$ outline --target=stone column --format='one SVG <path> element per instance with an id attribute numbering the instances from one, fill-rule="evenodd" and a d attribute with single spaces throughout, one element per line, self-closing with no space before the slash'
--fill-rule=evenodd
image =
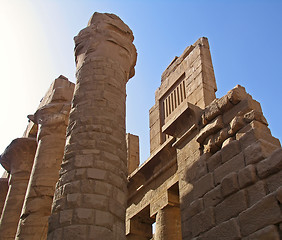
<path id="1" fill-rule="evenodd" d="M 24 199 L 33 162 L 37 144 L 35 139 L 25 138 L 19 138 L 14 140 L 13 140 L 11 144 L 6 148 L 5 152 L 1 155 L 0 162 L 7 171 L 10 172 L 9 184 L 9 188 L 0 221 L 0 239 L 3 240 L 15 239 L 15 237 Z"/>
<path id="2" fill-rule="evenodd" d="M 64 157 L 60 174 L 60 178 L 57 184 L 52 207 L 52 214 L 49 221 L 48 239 L 125 239 L 125 214 L 127 198 L 127 173 L 125 131 L 125 115 L 126 83 L 134 74 L 134 68 L 136 61 L 136 49 L 132 43 L 133 35 L 130 29 L 115 15 L 94 13 L 86 28 L 81 31 L 75 39 L 76 74 L 77 80 L 67 132 L 67 137 Z"/>
<path id="3" fill-rule="evenodd" d="M 63 157 L 66 135 L 66 129 L 68 122 L 70 108 L 70 104 L 72 97 L 74 88 L 74 84 L 70 82 L 62 76 L 56 79 L 45 96 L 42 101 L 45 105 L 39 108 L 31 119 L 39 126 L 37 138 L 38 146 L 35 157 L 31 175 L 18 227 L 16 239 L 47 239 L 48 220 L 51 210 L 52 201 L 55 189 L 55 185 L 59 177 L 59 172 Z"/>
<path id="4" fill-rule="evenodd" d="M 2 211 L 4 206 L 8 190 L 8 178 L 0 178 L 0 219 L 1 217 Z"/>
<path id="5" fill-rule="evenodd" d="M 180 240 L 182 239 L 181 232 L 180 208 L 175 206 L 166 206 L 158 211 L 156 218 L 156 230 L 154 238 L 154 240 Z"/>

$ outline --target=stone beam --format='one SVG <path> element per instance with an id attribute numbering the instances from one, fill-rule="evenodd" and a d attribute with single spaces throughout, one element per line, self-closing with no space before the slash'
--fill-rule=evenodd
<path id="1" fill-rule="evenodd" d="M 134 68 L 137 56 L 135 47 L 132 43 L 133 39 L 132 31 L 116 15 L 108 14 L 94 13 L 89 22 L 87 27 L 81 31 L 75 38 L 75 44 L 76 74 L 77 80 L 67 132 L 67 137 L 64 157 L 60 174 L 60 178 L 57 184 L 52 209 L 52 214 L 49 220 L 48 240 L 53 239 L 125 239 L 125 215 L 127 196 L 127 170 L 125 120 L 126 83 L 134 74 Z"/>

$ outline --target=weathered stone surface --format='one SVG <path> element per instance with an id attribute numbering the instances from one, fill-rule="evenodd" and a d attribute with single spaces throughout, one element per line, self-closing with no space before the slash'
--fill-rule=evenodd
<path id="1" fill-rule="evenodd" d="M 203 196 L 203 195 L 214 187 L 214 183 L 213 174 L 210 173 L 204 176 L 196 182 L 195 181 L 194 186 L 193 193 L 194 199 L 196 199 Z"/>
<path id="2" fill-rule="evenodd" d="M 206 120 L 210 121 L 220 114 L 221 113 L 217 105 L 217 99 L 216 99 L 205 109 L 204 116 Z"/>
<path id="3" fill-rule="evenodd" d="M 240 213 L 247 208 L 247 201 L 246 194 L 244 190 L 243 190 L 231 195 L 228 197 L 215 207 L 215 215 L 216 223 L 218 224 L 238 215 Z"/>
<path id="4" fill-rule="evenodd" d="M 230 130 L 228 132 L 229 135 L 232 135 L 237 134 L 235 133 L 245 125 L 244 121 L 243 116 L 237 115 L 239 116 L 235 116 L 232 120 L 229 125 L 230 125 Z"/>
<path id="5" fill-rule="evenodd" d="M 212 122 L 207 125 L 202 129 L 201 130 L 197 137 L 197 141 L 200 143 L 201 143 L 210 135 L 216 132 L 222 128 L 223 128 L 222 116 L 218 116 L 217 118 L 212 121 Z"/>
<path id="6" fill-rule="evenodd" d="M 2 211 L 5 203 L 6 197 L 8 190 L 8 178 L 2 178 L 4 177 L 0 178 L 0 216 L 1 218 Z"/>
<path id="7" fill-rule="evenodd" d="M 223 179 L 221 182 L 221 190 L 223 197 L 226 197 L 235 192 L 239 190 L 238 177 L 237 173 L 233 172 L 234 173 L 231 173 L 224 178 Z"/>
<path id="8" fill-rule="evenodd" d="M 261 229 L 254 233 L 250 235 L 246 238 L 242 238 L 245 240 L 278 240 L 280 239 L 279 234 L 277 227 L 278 226 L 272 225 L 266 227 L 265 228 Z"/>
<path id="9" fill-rule="evenodd" d="M 181 232 L 181 228 L 180 209 L 177 207 L 169 207 L 169 206 L 162 209 L 157 213 L 156 220 L 156 231 L 154 237 L 154 239 L 159 240 L 169 240 L 171 239 L 180 240 L 182 239 Z"/>
<path id="10" fill-rule="evenodd" d="M 9 188 L 5 203 L 0 220 L 0 235 L 2 240 L 10 239 L 14 239 L 17 229 L 17 227 L 23 204 L 27 186 L 33 162 L 37 144 L 35 139 L 29 138 L 20 138 L 13 140 L 11 144 L 7 147 L 3 154 L 1 155 L 0 162 L 11 175 L 9 181 Z"/>
<path id="11" fill-rule="evenodd" d="M 241 231 L 242 236 L 246 236 L 260 229 L 269 225 L 279 223 L 282 219 L 282 215 L 278 204 L 276 200 L 274 195 L 269 195 L 263 198 L 259 202 L 240 214 L 238 220 L 239 218 L 239 224 Z"/>
<path id="12" fill-rule="evenodd" d="M 269 157 L 263 161 L 262 161 L 257 165 L 257 169 L 258 175 L 260 178 L 264 178 L 272 174 L 282 170 L 282 149 L 278 149 Z"/>
<path id="13" fill-rule="evenodd" d="M 264 180 L 266 184 L 267 191 L 271 193 L 272 192 L 276 191 L 281 185 L 282 187 L 282 171 L 280 171 L 268 177 Z"/>
<path id="14" fill-rule="evenodd" d="M 131 174 L 134 170 L 138 168 L 140 162 L 139 157 L 139 137 L 135 135 L 127 133 L 126 135 L 127 151 L 127 160 L 128 174 Z"/>
<path id="15" fill-rule="evenodd" d="M 21 215 L 16 236 L 16 239 L 39 238 L 47 235 L 47 219 L 50 214 L 53 195 L 54 195 L 55 185 L 59 177 L 59 171 L 63 156 L 65 143 L 66 129 L 67 126 L 74 84 L 70 82 L 63 76 L 61 76 L 55 80 L 41 102 L 45 104 L 38 109 L 34 115 L 33 120 L 39 126 L 37 138 L 38 146 L 35 157 L 31 176 L 29 182 L 28 188 Z M 34 207 L 36 204 L 37 208 Z"/>
<path id="16" fill-rule="evenodd" d="M 247 195 L 248 199 L 248 205 L 249 207 L 253 205 L 259 201 L 265 196 L 266 196 L 266 187 L 264 182 L 262 181 L 258 181 L 258 182 L 246 188 Z"/>
<path id="17" fill-rule="evenodd" d="M 222 160 L 221 151 L 218 151 L 209 158 L 207 159 L 207 163 L 208 171 L 211 172 L 212 172 L 218 167 L 222 164 Z"/>
<path id="18" fill-rule="evenodd" d="M 202 198 L 198 199 L 197 199 L 191 203 L 187 211 L 187 215 L 190 217 L 191 217 L 199 213 L 204 209 L 203 200 Z"/>
<path id="19" fill-rule="evenodd" d="M 268 142 L 263 140 L 264 139 L 259 139 L 259 140 L 255 142 L 246 148 L 244 149 L 244 153 L 247 165 L 250 164 L 256 163 L 264 159 L 272 154 L 278 147 L 277 145 L 274 145 Z"/>
<path id="20" fill-rule="evenodd" d="M 217 184 L 221 182 L 221 180 L 231 172 L 235 171 L 236 172 L 245 167 L 244 158 L 243 153 L 240 153 L 231 159 L 227 162 L 220 166 L 214 170 L 214 176 L 215 184 Z"/>
<path id="21" fill-rule="evenodd" d="M 238 172 L 238 179 L 240 188 L 243 188 L 255 182 L 257 178 L 256 175 L 256 169 L 254 165 L 248 165 L 248 166 L 242 169 Z"/>
<path id="22" fill-rule="evenodd" d="M 281 221 L 282 181 L 280 141 L 272 136 L 259 104 L 241 86 L 237 86 L 220 99 L 215 98 L 216 86 L 207 38 L 202 38 L 186 49 L 180 57 L 176 57 L 164 72 L 161 83 L 155 94 L 155 104 L 150 111 L 150 146 L 151 156 L 139 167 L 139 150 L 138 137 L 130 134 L 125 135 L 125 113 L 126 83 L 134 74 L 136 54 L 131 30 L 116 15 L 96 13 L 90 20 L 87 28 L 82 30 L 75 39 L 76 74 L 77 80 L 69 119 L 67 116 L 70 109 L 69 103 L 73 93 L 68 80 L 62 75 L 52 85 L 34 115 L 29 115 L 30 122 L 23 136 L 37 138 L 39 143 L 16 239 L 45 239 L 48 227 L 48 240 L 74 239 L 121 239 L 136 240 L 163 239 L 277 239 L 278 227 L 281 235 L 282 227 Z M 9 181 L 11 194 L 21 193 L 27 188 L 22 184 L 28 174 L 14 171 Z M 10 199 L 8 194 L 4 210 L 10 206 L 13 211 L 21 208 L 18 198 Z M 9 162 L 1 160 L 8 171 L 12 169 Z M 47 221 L 53 196 L 52 213 L 47 227 Z M 57 164 L 61 164 L 60 177 L 58 181 Z M 9 225 L 5 234 L 9 236 L 12 232 Z M 153 237 L 152 228 L 155 221 L 156 232 Z M 57 180 L 56 189 L 52 187 Z M 0 230 L 0 239 L 4 238 Z M 63 148 L 65 152 L 62 161 Z"/>
<path id="23" fill-rule="evenodd" d="M 56 229 L 63 228 L 63 239 L 92 239 L 95 235 L 100 236 L 104 232 L 108 239 L 125 239 L 125 211 L 117 216 L 114 211 L 109 211 L 103 203 L 99 204 L 94 200 L 91 205 L 88 193 L 93 197 L 101 195 L 105 202 L 114 201 L 125 210 L 126 206 L 126 178 L 127 174 L 126 151 L 125 116 L 126 83 L 134 74 L 134 68 L 136 61 L 136 49 L 132 43 L 133 39 L 132 31 L 115 14 L 106 14 L 94 13 L 87 26 L 75 38 L 75 53 L 77 82 L 74 94 L 67 132 L 65 155 L 62 165 L 61 174 L 56 189 L 80 180 L 80 189 L 73 189 L 54 198 L 52 214 L 57 214 L 67 209 L 73 209 L 73 223 L 58 224 L 54 229 L 49 228 L 49 238 L 56 239 Z M 59 202 L 65 197 L 67 201 L 61 203 L 61 207 L 57 208 Z M 91 238 L 86 230 L 91 226 Z M 91 149 L 99 150 L 94 153 Z M 102 161 L 106 164 L 97 164 Z"/>
<path id="24" fill-rule="evenodd" d="M 211 206 L 215 206 L 223 199 L 221 191 L 221 186 L 219 185 L 213 189 L 205 194 L 203 198 L 204 202 L 204 205 L 206 208 Z"/>
<path id="25" fill-rule="evenodd" d="M 238 103 L 245 98 L 246 98 L 247 94 L 245 88 L 239 85 L 235 86 L 232 90 L 230 90 L 227 94 L 229 100 L 232 104 L 236 104 Z"/>
<path id="26" fill-rule="evenodd" d="M 241 239 L 241 236 L 239 227 L 236 220 L 233 217 L 231 220 L 224 222 L 218 225 L 205 233 L 198 238 L 200 240 L 220 239 L 232 240 Z"/>
<path id="27" fill-rule="evenodd" d="M 239 141 L 234 140 L 234 141 L 231 142 L 222 148 L 221 151 L 222 161 L 223 163 L 228 161 L 233 157 L 241 152 L 241 150 L 240 146 Z"/>
<path id="28" fill-rule="evenodd" d="M 268 125 L 267 121 L 263 115 L 262 112 L 254 110 L 253 110 L 249 112 L 244 115 L 244 120 L 248 122 L 252 122 L 254 120 L 259 121 L 266 125 Z"/>
<path id="29" fill-rule="evenodd" d="M 247 125 L 243 128 L 238 131 L 236 135 L 236 139 L 239 140 L 241 147 L 242 150 L 251 145 L 258 140 L 261 139 L 279 147 L 281 147 L 279 140 L 275 138 L 271 135 L 270 131 L 267 127 L 267 126 L 257 121 L 252 121 L 251 123 Z"/>
<path id="30" fill-rule="evenodd" d="M 187 221 L 190 227 L 192 234 L 193 237 L 197 236 L 200 233 L 206 231 L 211 228 L 215 225 L 214 210 L 211 206 L 210 208 L 208 208 L 204 211 L 196 215 Z"/>

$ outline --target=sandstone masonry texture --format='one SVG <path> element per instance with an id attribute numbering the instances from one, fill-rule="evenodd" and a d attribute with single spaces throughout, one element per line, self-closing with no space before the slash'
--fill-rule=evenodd
<path id="1" fill-rule="evenodd" d="M 30 120 L 22 138 L 15 140 L 1 156 L 0 162 L 7 171 L 0 180 L 0 208 L 1 212 L 0 227 L 0 240 L 12 239 L 85 240 L 154 240 L 180 240 L 281 239 L 282 235 L 282 152 L 280 141 L 272 135 L 259 103 L 249 94 L 243 86 L 237 85 L 221 98 L 216 98 L 215 93 L 217 89 L 208 40 L 204 36 L 188 47 L 179 57 L 175 57 L 161 76 L 161 84 L 155 93 L 155 104 L 149 111 L 150 141 L 150 156 L 140 167 L 139 162 L 139 137 L 125 132 L 125 111 L 126 83 L 134 74 L 136 55 L 132 32 L 116 15 L 95 13 L 85 28 L 75 37 L 76 83 L 70 110 L 73 85 L 62 75 L 54 82 L 34 114 L 29 116 Z"/>
<path id="2" fill-rule="evenodd" d="M 77 68 L 76 75 L 77 79 L 67 133 L 65 153 L 60 172 L 60 178 L 57 184 L 53 203 L 48 235 L 48 239 L 93 239 L 97 236 L 107 233 L 107 239 L 125 239 L 125 214 L 127 195 L 126 181 L 127 173 L 125 131 L 125 113 L 126 83 L 134 74 L 134 68 L 136 60 L 136 49 L 132 43 L 133 35 L 130 29 L 116 15 L 95 13 L 90 20 L 87 27 L 80 32 L 75 38 L 75 55 Z M 112 209 L 112 205 L 123 210 L 119 212 Z M 77 183 L 79 187 L 71 187 Z"/>
<path id="3" fill-rule="evenodd" d="M 59 171 L 63 156 L 65 143 L 66 129 L 68 122 L 70 108 L 70 104 L 72 97 L 74 88 L 74 84 L 69 82 L 67 78 L 61 76 L 54 81 L 47 93 L 41 102 L 42 106 L 41 105 L 34 115 L 29 117 L 39 126 L 37 137 L 38 145 L 34 161 L 32 172 L 33 173 L 30 178 L 28 188 L 25 199 L 18 228 L 16 239 L 38 239 L 47 237 L 48 221 L 48 217 L 50 216 L 52 200 L 54 195 L 55 185 L 59 177 Z"/>

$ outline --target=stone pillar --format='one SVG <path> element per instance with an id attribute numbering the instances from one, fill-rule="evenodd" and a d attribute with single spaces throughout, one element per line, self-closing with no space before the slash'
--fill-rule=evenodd
<path id="1" fill-rule="evenodd" d="M 2 211 L 5 203 L 6 197 L 8 190 L 8 178 L 0 178 L 0 216 L 1 218 Z"/>
<path id="2" fill-rule="evenodd" d="M 13 140 L 11 144 L 6 148 L 5 152 L 1 155 L 0 162 L 7 171 L 10 172 L 9 184 L 9 188 L 4 207 L 2 213 L 0 221 L 0 239 L 3 240 L 15 239 L 15 237 L 24 199 L 33 162 L 37 144 L 35 139 L 27 138 L 19 138 L 14 140 Z"/>
<path id="3" fill-rule="evenodd" d="M 128 175 L 129 175 L 138 168 L 140 162 L 139 157 L 139 137 L 135 135 L 128 133 L 126 135 L 127 153 L 127 161 Z"/>
<path id="4" fill-rule="evenodd" d="M 59 180 L 57 184 L 52 207 L 52 212 L 49 221 L 48 239 L 125 239 L 125 214 L 127 198 L 127 173 L 125 131 L 125 115 L 126 83 L 134 74 L 134 68 L 136 61 L 136 49 L 132 43 L 133 35 L 130 29 L 115 15 L 94 13 L 86 28 L 81 31 L 75 39 L 76 74 L 77 80 L 67 132 L 66 147 Z"/>
<path id="5" fill-rule="evenodd" d="M 52 201 L 55 189 L 55 185 L 59 177 L 59 172 L 63 157 L 66 135 L 66 129 L 68 122 L 70 107 L 70 103 L 73 95 L 74 85 L 61 75 L 51 86 L 44 98 L 43 101 L 45 105 L 39 108 L 31 119 L 39 126 L 37 138 L 38 146 L 35 157 L 33 166 L 24 203 L 18 227 L 16 239 L 47 239 L 48 220 L 51 210 Z"/>
<path id="6" fill-rule="evenodd" d="M 176 206 L 167 206 L 159 210 L 156 216 L 156 230 L 154 238 L 154 240 L 180 240 L 182 239 L 181 232 L 180 208 Z"/>

